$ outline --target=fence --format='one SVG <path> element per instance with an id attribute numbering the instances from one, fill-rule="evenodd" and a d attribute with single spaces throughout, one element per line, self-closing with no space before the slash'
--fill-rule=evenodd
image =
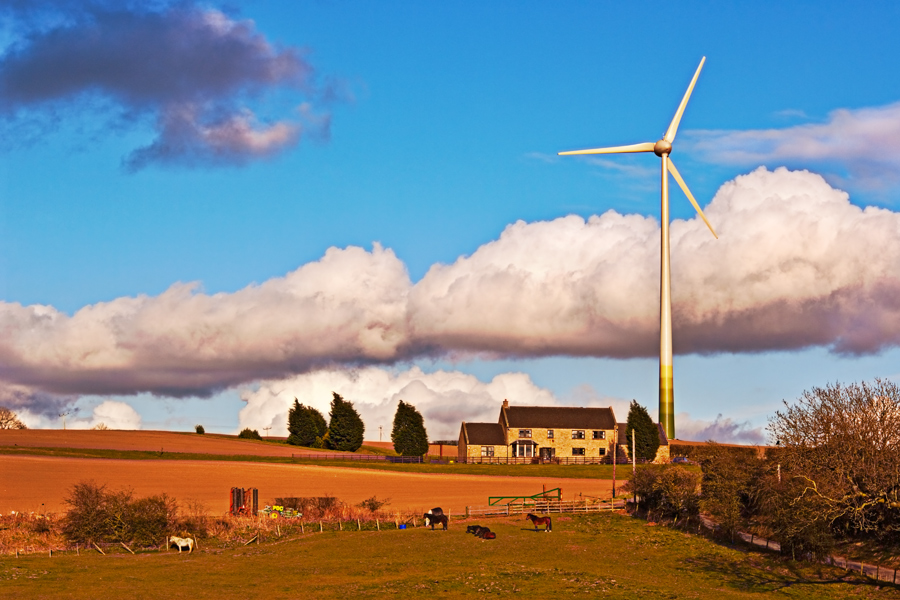
<path id="1" fill-rule="evenodd" d="M 550 458 L 534 457 L 467 457 L 457 460 L 458 463 L 467 464 L 543 464 L 576 465 L 600 464 L 611 465 L 613 461 L 611 456 L 597 457 L 554 457 Z M 616 461 L 616 465 L 631 465 L 632 461 L 624 457 L 618 457 Z M 643 459 L 638 459 L 637 462 L 643 464 L 649 461 Z"/>
<path id="2" fill-rule="evenodd" d="M 521 515 L 528 513 L 548 514 L 553 513 L 584 513 L 618 509 L 626 506 L 625 499 L 620 500 L 592 501 L 577 500 L 573 501 L 543 501 L 537 500 L 532 503 L 513 503 L 498 505 L 466 506 L 466 517 L 477 517 Z"/>
<path id="3" fill-rule="evenodd" d="M 395 463 L 422 463 L 424 459 L 420 456 L 390 456 L 370 454 L 358 454 L 350 453 L 338 454 L 316 453 L 303 453 L 301 454 L 292 454 L 292 459 L 313 460 L 339 460 L 362 461 L 375 461 Z"/>

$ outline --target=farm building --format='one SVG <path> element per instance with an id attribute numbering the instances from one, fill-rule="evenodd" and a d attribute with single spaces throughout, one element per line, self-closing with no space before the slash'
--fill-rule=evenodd
<path id="1" fill-rule="evenodd" d="M 583 458 L 587 462 L 603 460 L 612 453 L 612 446 L 618 428 L 619 457 L 626 457 L 630 455 L 626 440 L 624 423 L 617 423 L 612 408 L 512 406 L 504 399 L 497 423 L 461 423 L 458 447 L 458 460 L 470 462 L 528 462 L 561 458 L 580 462 Z M 656 461 L 668 461 L 668 442 L 660 426 L 660 448 Z"/>

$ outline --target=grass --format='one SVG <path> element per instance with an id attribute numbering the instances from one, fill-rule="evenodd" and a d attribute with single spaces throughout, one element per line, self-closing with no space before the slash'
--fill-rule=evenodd
<path id="1" fill-rule="evenodd" d="M 704 598 L 731 599 L 780 597 L 802 599 L 900 599 L 900 590 L 892 586 L 881 587 L 861 576 L 825 566 L 788 562 L 770 554 L 738 551 L 674 529 L 646 526 L 644 521 L 607 513 L 574 517 L 554 516 L 554 533 L 534 533 L 523 521 L 505 519 L 479 520 L 497 533 L 497 540 L 485 541 L 464 533 L 465 523 L 454 521 L 447 533 L 420 528 L 403 531 L 315 533 L 226 550 L 201 542 L 201 550 L 192 554 L 152 552 L 131 556 L 123 551 L 106 556 L 90 553 L 0 559 L 0 598 L 96 598 L 101 592 L 111 597 L 220 599 L 224 597 L 291 598 L 375 598 L 393 595 L 411 598 L 481 598 L 491 593 L 501 597 L 601 596 L 609 598 Z"/>
<path id="2" fill-rule="evenodd" d="M 296 464 L 361 469 L 371 469 L 410 473 L 429 473 L 550 478 L 601 479 L 612 479 L 613 465 L 516 465 L 440 464 L 397 464 L 378 461 L 316 460 L 250 455 L 230 455 L 150 451 L 135 451 L 100 449 L 21 447 L 2 446 L 0 450 L 0 455 L 29 455 L 59 457 L 131 460 L 183 460 L 228 461 L 285 464 Z M 624 481 L 630 478 L 631 467 L 619 464 L 616 471 L 618 480 Z M 699 471 L 699 467 L 695 465 L 684 465 L 689 469 Z"/>

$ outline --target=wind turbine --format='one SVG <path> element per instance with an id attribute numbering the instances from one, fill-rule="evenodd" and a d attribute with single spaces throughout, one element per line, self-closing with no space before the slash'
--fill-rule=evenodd
<path id="1" fill-rule="evenodd" d="M 660 346 L 659 417 L 667 436 L 671 439 L 675 437 L 674 416 L 674 399 L 672 345 L 669 223 L 668 174 L 671 173 L 699 215 L 709 228 L 714 237 L 718 237 L 675 166 L 670 157 L 678 126 L 705 61 L 703 57 L 664 136 L 656 142 L 648 142 L 624 146 L 562 152 L 558 155 L 577 155 L 652 152 L 661 158 L 661 274 L 660 297 Z"/>

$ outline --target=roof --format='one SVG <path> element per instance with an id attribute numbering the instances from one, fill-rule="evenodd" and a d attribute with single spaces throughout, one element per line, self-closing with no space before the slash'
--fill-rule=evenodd
<path id="1" fill-rule="evenodd" d="M 617 423 L 618 435 L 618 445 L 627 445 L 627 437 L 626 433 L 627 429 L 627 423 Z M 669 441 L 666 435 L 663 427 L 661 423 L 656 423 L 659 438 L 660 446 L 669 446 Z"/>
<path id="2" fill-rule="evenodd" d="M 615 428 L 615 420 L 612 408 L 561 407 L 520 406 L 511 406 L 501 409 L 501 423 L 504 412 L 510 428 L 586 429 L 611 430 Z"/>
<path id="3" fill-rule="evenodd" d="M 467 443 L 470 445 L 496 445 L 505 446 L 506 442 L 503 428 L 497 423 L 463 423 L 466 433 Z"/>

